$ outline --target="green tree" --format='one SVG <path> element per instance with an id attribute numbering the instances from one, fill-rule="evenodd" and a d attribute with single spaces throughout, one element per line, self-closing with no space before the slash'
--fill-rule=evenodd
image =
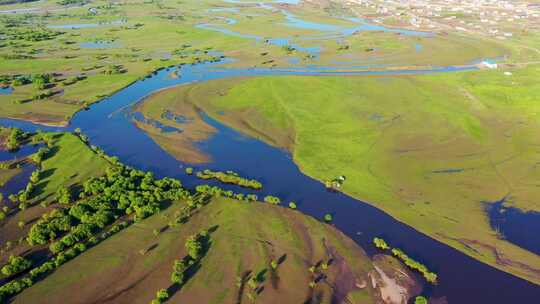
<path id="1" fill-rule="evenodd" d="M 417 296 L 414 303 L 417 304 L 427 304 L 428 302 L 428 300 L 423 296 Z"/>
<path id="2" fill-rule="evenodd" d="M 169 295 L 166 289 L 161 289 L 156 293 L 156 297 L 161 303 L 169 298 Z"/>
<path id="3" fill-rule="evenodd" d="M 31 261 L 19 256 L 15 256 L 11 255 L 8 259 L 8 263 L 2 267 L 1 271 L 3 275 L 9 276 L 22 272 L 30 268 L 32 265 Z"/>
<path id="4" fill-rule="evenodd" d="M 57 201 L 62 204 L 66 204 L 64 205 L 70 204 L 72 199 L 71 194 L 71 192 L 65 187 L 61 187 L 57 190 L 56 197 Z"/>
<path id="5" fill-rule="evenodd" d="M 177 284 L 182 284 L 184 279 L 184 272 L 187 268 L 184 262 L 180 260 L 175 260 L 173 266 L 173 271 L 171 275 L 171 282 Z"/>
<path id="6" fill-rule="evenodd" d="M 375 237 L 373 240 L 374 245 L 378 248 L 383 250 L 387 250 L 391 248 L 390 247 L 386 242 L 385 240 L 381 238 Z"/>
<path id="7" fill-rule="evenodd" d="M 188 252 L 188 254 L 193 260 L 197 260 L 200 258 L 202 251 L 203 248 L 201 242 L 199 241 L 197 236 L 192 236 L 187 239 L 185 246 Z"/>

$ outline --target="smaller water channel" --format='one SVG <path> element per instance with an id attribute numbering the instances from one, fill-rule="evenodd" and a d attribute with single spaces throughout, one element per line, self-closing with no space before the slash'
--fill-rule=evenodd
<path id="1" fill-rule="evenodd" d="M 6 199 L 12 194 L 16 194 L 20 191 L 26 188 L 31 176 L 32 172 L 36 170 L 37 166 L 30 162 L 26 162 L 21 166 L 22 171 L 18 174 L 13 177 L 4 184 L 0 189 L 0 193 L 2 193 L 5 199 L 5 204 L 10 207 L 15 207 Z"/>
<path id="2" fill-rule="evenodd" d="M 500 234 L 502 238 L 520 247 L 530 251 L 540 256 L 540 239 L 537 234 L 540 230 L 540 212 L 529 211 L 528 213 L 521 210 L 510 206 L 506 206 L 505 199 L 491 203 L 486 203 L 486 211 L 492 228 Z"/>
<path id="3" fill-rule="evenodd" d="M 0 162 L 17 160 L 25 158 L 37 152 L 39 148 L 39 146 L 30 145 L 26 145 L 15 151 L 0 150 Z"/>
<path id="4" fill-rule="evenodd" d="M 121 44 L 115 41 L 98 40 L 96 41 L 83 42 L 79 43 L 80 48 L 97 49 L 106 49 L 119 48 Z"/>
<path id="5" fill-rule="evenodd" d="M 226 35 L 255 40 L 257 43 L 262 41 L 268 44 L 282 47 L 288 46 L 298 51 L 307 53 L 313 58 L 318 58 L 322 49 L 321 45 L 316 45 L 316 41 L 333 39 L 340 40 L 361 31 L 376 31 L 389 32 L 407 36 L 424 37 L 430 37 L 435 35 L 433 33 L 407 30 L 396 28 L 389 28 L 382 25 L 373 24 L 364 19 L 353 17 L 344 17 L 341 19 L 357 24 L 354 26 L 343 26 L 307 21 L 284 9 L 278 9 L 265 3 L 236 1 L 225 1 L 231 3 L 254 4 L 261 8 L 282 13 L 285 17 L 287 21 L 281 24 L 290 27 L 318 31 L 320 34 L 298 38 L 284 37 L 264 37 L 256 35 L 242 33 L 226 28 L 219 24 L 211 23 L 206 23 L 197 25 L 198 28 L 220 32 Z M 228 7 L 229 8 L 217 8 L 211 9 L 208 11 L 212 13 L 227 12 L 232 12 L 237 13 L 241 9 Z M 217 16 L 213 18 L 224 21 L 226 25 L 232 25 L 237 24 L 237 20 L 229 17 Z M 294 42 L 295 40 L 302 41 L 313 41 L 314 45 L 308 46 L 301 45 Z M 280 3 L 297 4 L 299 1 L 276 1 L 273 3 Z M 415 47 L 416 52 L 422 51 L 423 46 L 417 43 Z M 298 60 L 292 59 L 291 65 Z"/>
<path id="6" fill-rule="evenodd" d="M 0 95 L 9 95 L 13 93 L 13 88 L 11 87 L 0 87 Z"/>
<path id="7" fill-rule="evenodd" d="M 26 161 L 21 163 L 21 172 L 16 175 L 9 180 L 2 186 L 0 187 L 0 191 L 6 199 L 9 195 L 18 193 L 21 190 L 25 188 L 33 171 L 38 167 L 35 164 L 31 162 Z M 37 152 L 40 146 L 36 145 L 32 145 L 28 144 L 15 151 L 0 150 L 0 162 L 9 161 L 16 161 L 21 160 Z M 5 203 L 12 207 L 7 200 Z"/>

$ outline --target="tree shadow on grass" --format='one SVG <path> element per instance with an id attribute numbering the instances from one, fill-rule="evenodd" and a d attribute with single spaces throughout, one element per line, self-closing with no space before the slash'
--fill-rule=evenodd
<path id="1" fill-rule="evenodd" d="M 184 281 L 180 284 L 174 283 L 170 285 L 167 289 L 168 294 L 170 299 L 172 296 L 183 288 L 188 281 L 200 270 L 202 266 L 201 262 L 207 254 L 211 246 L 211 235 L 219 228 L 218 224 L 208 229 L 208 234 L 209 234 L 207 238 L 204 242 L 203 247 L 200 258 L 192 264 L 184 272 Z M 184 257 L 184 261 L 190 261 L 190 256 Z"/>
<path id="2" fill-rule="evenodd" d="M 61 149 L 57 146 L 50 147 L 47 153 L 43 155 L 43 157 L 42 161 L 48 160 L 49 159 L 56 155 L 59 151 Z"/>
<path id="3" fill-rule="evenodd" d="M 43 171 L 40 174 L 40 182 L 36 184 L 32 193 L 32 197 L 38 197 L 43 194 L 45 189 L 49 183 L 51 181 L 47 180 L 47 179 L 51 177 L 54 173 L 56 170 L 55 168 L 51 168 Z"/>

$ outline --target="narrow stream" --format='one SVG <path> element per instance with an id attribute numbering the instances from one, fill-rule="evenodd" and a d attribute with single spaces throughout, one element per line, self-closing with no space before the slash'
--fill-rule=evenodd
<path id="1" fill-rule="evenodd" d="M 479 262 L 452 248 L 428 237 L 403 224 L 376 208 L 340 193 L 329 193 L 321 183 L 302 174 L 287 153 L 257 140 L 245 136 L 204 115 L 205 120 L 219 131 L 207 141 L 199 144 L 200 148 L 211 156 L 212 162 L 203 167 L 218 170 L 234 170 L 243 175 L 260 180 L 264 185 L 264 190 L 256 192 L 260 197 L 269 194 L 277 195 L 284 201 L 296 201 L 300 211 L 320 219 L 326 212 L 334 216 L 334 225 L 359 244 L 370 254 L 376 253 L 371 243 L 373 236 L 382 236 L 395 246 L 402 248 L 413 257 L 423 262 L 440 275 L 440 285 L 428 288 L 428 293 L 435 297 L 446 297 L 450 303 L 509 303 L 530 302 L 530 299 L 540 298 L 540 287 Z M 87 111 L 80 111 L 73 119 L 68 128 L 45 127 L 22 121 L 0 118 L 0 125 L 19 127 L 27 131 L 39 129 L 49 131 L 69 131 L 80 128 L 88 135 L 92 143 L 102 148 L 106 153 L 119 157 L 122 162 L 140 169 L 153 171 L 157 176 L 177 177 L 189 188 L 201 182 L 184 173 L 184 167 L 189 165 L 179 162 L 160 147 L 148 136 L 133 124 L 130 107 L 154 91 L 175 85 L 228 77 L 264 75 L 340 75 L 341 73 L 314 68 L 307 72 L 254 69 L 245 70 L 220 68 L 218 64 L 201 64 L 192 66 L 183 66 L 178 72 L 180 78 L 169 78 L 171 69 L 163 70 L 149 78 L 139 81 L 94 105 Z M 393 71 L 389 72 L 360 72 L 364 74 L 428 73 L 434 71 Z M 451 72 L 456 68 L 443 68 L 438 72 Z M 239 190 L 233 186 L 224 186 L 230 189 Z"/>

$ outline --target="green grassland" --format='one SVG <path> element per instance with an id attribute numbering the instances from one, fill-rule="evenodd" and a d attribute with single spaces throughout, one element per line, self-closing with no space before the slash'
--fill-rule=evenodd
<path id="1" fill-rule="evenodd" d="M 74 187 L 91 177 L 103 175 L 108 165 L 108 162 L 91 150 L 88 147 L 79 137 L 70 133 L 57 133 L 54 145 L 51 151 L 51 156 L 45 159 L 41 165 L 42 175 L 46 177 L 42 179 L 37 185 L 39 193 L 34 199 L 40 201 L 44 200 L 51 201 L 58 188 L 62 186 L 67 187 Z"/>
<path id="2" fill-rule="evenodd" d="M 12 94 L 0 96 L 0 111 L 4 117 L 23 119 L 45 124 L 65 125 L 76 112 L 160 68 L 214 59 L 204 51 L 213 50 L 236 60 L 227 65 L 233 67 L 283 67 L 306 64 L 330 65 L 338 62 L 344 66 L 353 64 L 398 67 L 456 65 L 468 64 L 480 58 L 507 55 L 509 47 L 496 42 L 453 35 L 424 38 L 403 36 L 382 32 L 362 32 L 344 39 L 320 39 L 313 41 L 304 41 L 299 37 L 323 35 L 329 33 L 311 29 L 304 29 L 287 26 L 285 15 L 278 10 L 263 9 L 253 4 L 240 5 L 237 12 L 211 10 L 212 8 L 233 7 L 239 6 L 219 1 L 162 1 L 156 2 L 134 1 L 111 4 L 105 1 L 94 1 L 91 6 L 97 8 L 97 14 L 90 13 L 87 6 L 79 7 L 75 6 L 59 11 L 52 9 L 46 13 L 0 15 L 0 32 L 8 34 L 0 43 L 0 76 L 56 74 L 50 84 L 44 89 L 31 84 L 16 86 Z M 317 60 L 308 59 L 306 52 L 287 53 L 280 47 L 252 39 L 228 35 L 213 30 L 198 28 L 197 25 L 206 23 L 246 35 L 256 35 L 262 38 L 287 38 L 293 43 L 302 46 L 320 46 L 322 50 Z M 352 27 L 353 23 L 332 15 L 339 13 L 333 10 L 321 10 L 316 6 L 306 4 L 291 10 L 307 21 L 322 22 L 343 28 Z M 111 46 L 84 48 L 79 43 L 109 41 Z M 38 41 L 25 38 L 31 31 L 52 36 Z M 95 27 L 48 28 L 55 25 L 100 24 Z M 59 6 L 53 0 L 34 6 L 41 9 Z M 222 18 L 234 18 L 237 24 L 227 24 Z M 290 57 L 302 58 L 298 63 L 291 64 Z M 422 44 L 422 51 L 415 51 L 415 44 Z M 40 94 L 51 94 L 43 99 L 36 98 Z M 336 51 L 345 44 L 350 49 Z M 268 27 L 274 28 L 269 35 Z M 159 31 L 159 40 L 154 36 Z"/>
<path id="3" fill-rule="evenodd" d="M 207 30 L 197 29 L 193 26 L 204 21 L 196 12 L 201 12 L 206 7 L 204 3 L 185 3 L 178 7 L 183 13 L 178 15 L 176 10 L 160 7 L 153 3 L 130 2 L 113 6 L 104 6 L 98 15 L 90 15 L 85 8 L 75 8 L 61 14 L 1 16 L 0 31 L 12 31 L 11 23 L 15 23 L 17 31 L 25 33 L 37 27 L 41 32 L 61 34 L 50 39 L 36 42 L 18 39 L 8 39 L 0 49 L 0 75 L 16 75 L 57 74 L 48 89 L 54 93 L 51 97 L 41 100 L 31 99 L 34 95 L 43 91 L 30 84 L 15 87 L 13 94 L 0 96 L 0 110 L 3 116 L 30 120 L 48 124 L 65 124 L 74 113 L 89 104 L 95 102 L 162 67 L 208 60 L 214 57 L 202 52 L 213 49 L 245 58 L 248 63 L 264 51 L 268 52 L 273 48 L 281 54 L 279 47 L 271 47 L 263 44 L 256 46 L 249 40 L 226 36 Z M 117 47 L 87 48 L 79 47 L 80 42 L 113 41 Z M 83 24 L 100 24 L 98 27 L 49 29 L 48 25 Z M 66 85 L 65 80 L 82 75 L 85 79 Z M 120 67 L 120 73 L 106 73 L 110 67 L 115 65 Z M 155 32 L 160 32 L 159 39 L 155 39 Z M 122 21 L 126 23 L 110 24 L 106 23 Z M 96 6 L 107 3 L 95 2 Z"/>
<path id="4" fill-rule="evenodd" d="M 321 181 L 340 175 L 348 176 L 342 191 L 377 206 L 403 222 L 484 262 L 534 282 L 540 282 L 536 269 L 540 269 L 540 257 L 501 239 L 491 228 L 484 211 L 484 203 L 496 201 L 506 197 L 509 205 L 526 210 L 540 210 L 537 199 L 540 195 L 537 147 L 540 143 L 540 88 L 536 80 L 540 73 L 540 67 L 532 65 L 527 68 L 510 70 L 514 74 L 508 77 L 500 70 L 417 76 L 344 77 L 302 77 L 298 76 L 243 78 L 214 81 L 175 88 L 172 92 L 147 101 L 142 113 L 154 119 L 161 119 L 155 114 L 186 104 L 196 105 L 217 120 L 278 146 L 288 148 L 303 172 Z"/>
<path id="5" fill-rule="evenodd" d="M 213 0 L 195 1 L 163 1 L 91 2 L 99 13 L 91 14 L 86 7 L 75 6 L 57 11 L 60 6 L 53 0 L 0 6 L 4 9 L 39 7 L 42 13 L 0 15 L 0 46 L 0 76 L 9 78 L 21 75 L 56 74 L 44 90 L 31 83 L 17 86 L 8 80 L 4 85 L 14 86 L 14 94 L 0 95 L 0 116 L 29 120 L 43 124 L 64 125 L 78 111 L 160 68 L 215 59 L 208 51 L 217 51 L 234 60 L 227 67 L 288 67 L 308 63 L 350 70 L 352 65 L 368 65 L 378 69 L 409 69 L 451 65 L 468 65 L 479 59 L 506 56 L 502 66 L 513 75 L 507 76 L 500 70 L 417 76 L 333 77 L 267 77 L 230 79 L 186 86 L 160 92 L 138 107 L 146 116 L 183 129 L 183 133 L 165 133 L 142 123 L 136 124 L 178 159 L 196 164 L 210 160 L 193 147 L 193 142 L 203 140 L 215 131 L 199 118 L 199 109 L 230 126 L 290 151 L 303 172 L 322 181 L 342 174 L 348 177 L 342 191 L 372 204 L 413 227 L 482 261 L 536 283 L 540 283 L 540 257 L 501 239 L 490 227 L 484 211 L 484 203 L 506 197 L 509 204 L 524 210 L 540 210 L 538 199 L 540 195 L 537 147 L 540 143 L 540 100 L 539 35 L 531 32 L 503 41 L 451 34 L 420 38 L 373 31 L 359 32 L 340 41 L 335 39 L 303 40 L 301 36 L 319 35 L 323 32 L 285 26 L 285 15 L 247 3 L 240 5 Z M 35 202 L 50 201 L 59 186 L 77 187 L 86 178 L 103 174 L 107 163 L 72 134 L 58 134 L 53 146 L 53 156 L 43 162 L 45 177 L 37 186 L 38 196 Z M 138 263 L 163 263 L 158 267 L 169 268 L 174 254 L 182 254 L 181 243 L 151 250 L 148 257 L 167 249 L 165 259 L 149 262 L 135 253 L 152 237 L 147 235 L 111 258 L 126 272 L 131 267 L 119 258 L 131 257 L 138 273 L 113 286 L 121 289 L 145 271 Z M 318 59 L 309 59 L 306 52 L 289 52 L 278 46 L 200 28 L 198 24 L 213 24 L 235 32 L 267 38 L 289 38 L 292 43 L 305 47 L 322 46 Z M 305 20 L 347 27 L 353 24 L 338 17 L 345 13 L 339 7 L 321 8 L 310 3 L 290 10 Z M 34 206 L 16 214 L 3 223 L 1 241 L 18 239 L 26 231 L 17 227 L 19 221 L 30 222 L 49 209 Z M 167 121 L 161 115 L 166 109 L 193 120 L 188 125 Z M 22 295 L 44 298 L 49 279 Z M 101 257 L 120 248 L 108 241 L 92 251 Z M 49 25 L 100 23 L 99 27 L 50 29 Z M 113 47 L 82 48 L 80 42 L 112 41 Z M 85 266 L 93 275 L 92 284 L 102 284 L 96 271 L 111 271 L 90 267 L 92 260 Z M 210 12 L 208 8 L 239 7 L 239 12 Z M 233 291 L 236 271 L 222 274 Z M 212 300 L 231 299 L 230 291 L 221 289 Z M 31 33 L 51 35 L 40 41 L 24 38 Z M 190 294 L 201 295 L 199 285 L 190 288 L 190 283 L 184 287 Z M 65 280 L 71 285 L 83 273 L 74 272 Z M 250 262 L 265 263 L 261 250 Z M 163 283 L 167 276 L 146 272 Z M 236 19 L 237 24 L 227 24 L 221 17 Z M 244 265 L 256 272 L 262 264 Z M 298 64 L 289 63 L 292 56 L 302 59 Z M 52 95 L 42 100 L 34 96 L 44 93 Z M 292 298 L 298 290 L 287 289 Z M 213 265 L 204 271 L 215 274 Z M 224 246 L 223 253 L 229 254 L 230 248 Z M 272 289 L 261 296 L 271 297 Z M 256 230 L 269 238 L 266 230 Z M 240 263 L 235 255 L 230 263 Z M 146 303 L 153 291 L 144 295 Z M 361 293 L 360 298 L 373 296 Z"/>
<path id="6" fill-rule="evenodd" d="M 274 303 L 276 299 L 288 303 L 302 302 L 315 297 L 320 304 L 346 301 L 350 303 L 387 303 L 387 297 L 400 296 L 403 302 L 419 293 L 421 288 L 416 277 L 392 257 L 378 255 L 372 261 L 357 244 L 333 227 L 296 211 L 264 203 L 240 201 L 216 196 L 206 205 L 202 205 L 184 223 L 176 222 L 179 215 L 186 206 L 185 200 L 165 204 L 164 210 L 145 220 L 139 221 L 88 250 L 41 279 L 12 299 L 13 303 L 57 303 L 62 300 L 71 303 L 88 303 L 113 301 L 119 303 L 149 303 L 159 289 L 168 287 L 172 302 L 230 303 L 237 301 L 248 302 L 250 296 L 256 296 L 258 303 Z M 76 188 L 90 178 L 105 175 L 105 168 L 111 165 L 105 156 L 96 153 L 74 133 L 47 133 L 49 151 L 42 161 L 40 179 L 36 184 L 29 207 L 19 210 L 11 209 L 0 223 L 2 230 L 0 237 L 0 262 L 4 265 L 10 255 L 31 256 L 47 255 L 47 245 L 31 246 L 24 239 L 36 221 L 47 219 L 44 215 L 54 209 L 65 209 L 69 206 L 56 204 L 54 194 L 59 187 Z M 184 244 L 187 238 L 202 229 L 211 230 L 209 247 L 199 265 L 189 270 L 185 284 L 178 288 L 171 284 L 170 276 L 174 259 L 182 259 L 187 253 Z M 257 278 L 257 292 L 247 283 L 250 277 Z M 238 286 L 239 277 L 244 283 Z"/>
<path id="7" fill-rule="evenodd" d="M 27 208 L 20 211 L 18 207 L 10 208 L 8 217 L 0 222 L 1 231 L 0 238 L 0 245 L 5 246 L 7 242 L 18 245 L 7 250 L 3 247 L 0 251 L 0 261 L 5 261 L 10 254 L 20 254 L 28 249 L 26 242 L 18 243 L 19 239 L 26 236 L 32 223 L 45 213 L 56 207 L 56 192 L 61 186 L 73 189 L 82 186 L 82 182 L 90 178 L 103 175 L 109 163 L 87 147 L 78 136 L 68 133 L 54 133 L 50 151 L 41 164 L 40 179 L 35 185 L 32 195 L 29 199 Z M 23 227 L 19 227 L 20 222 L 25 223 Z M 10 170 L 10 177 L 12 172 L 19 169 Z M 0 170 L 5 178 L 4 170 Z M 42 206 L 42 202 L 47 203 Z"/>
<path id="8" fill-rule="evenodd" d="M 149 303 L 158 289 L 170 287 L 170 274 L 173 261 L 187 255 L 183 244 L 187 237 L 203 229 L 212 229 L 210 246 L 198 269 L 179 291 L 171 292 L 169 302 L 232 303 L 238 300 L 248 303 L 247 294 L 252 289 L 246 285 L 241 292 L 236 280 L 250 272 L 253 277 L 259 275 L 264 290 L 257 295 L 257 303 L 273 303 L 277 300 L 284 303 L 301 303 L 315 295 L 320 298 L 319 303 L 331 303 L 332 296 L 346 295 L 351 303 L 379 303 L 381 296 L 379 290 L 372 287 L 368 274 L 379 280 L 371 261 L 357 245 L 338 231 L 298 212 L 261 203 L 242 203 L 231 199 L 215 198 L 184 224 L 166 229 L 166 224 L 183 203 L 178 201 L 164 211 L 115 235 L 62 267 L 43 281 L 39 282 L 15 298 L 14 303 L 55 303 L 62 301 L 73 303 L 84 303 L 113 301 L 117 303 Z M 309 287 L 312 274 L 308 269 L 313 265 L 333 259 L 328 268 L 322 272 L 328 277 L 313 288 Z M 397 264 L 386 270 L 392 276 L 391 271 L 403 271 L 402 266 Z M 272 260 L 281 262 L 273 273 L 269 265 Z M 339 280 L 346 275 L 350 282 Z M 74 294 L 67 290 L 78 290 Z M 154 230 L 161 231 L 157 236 Z"/>

